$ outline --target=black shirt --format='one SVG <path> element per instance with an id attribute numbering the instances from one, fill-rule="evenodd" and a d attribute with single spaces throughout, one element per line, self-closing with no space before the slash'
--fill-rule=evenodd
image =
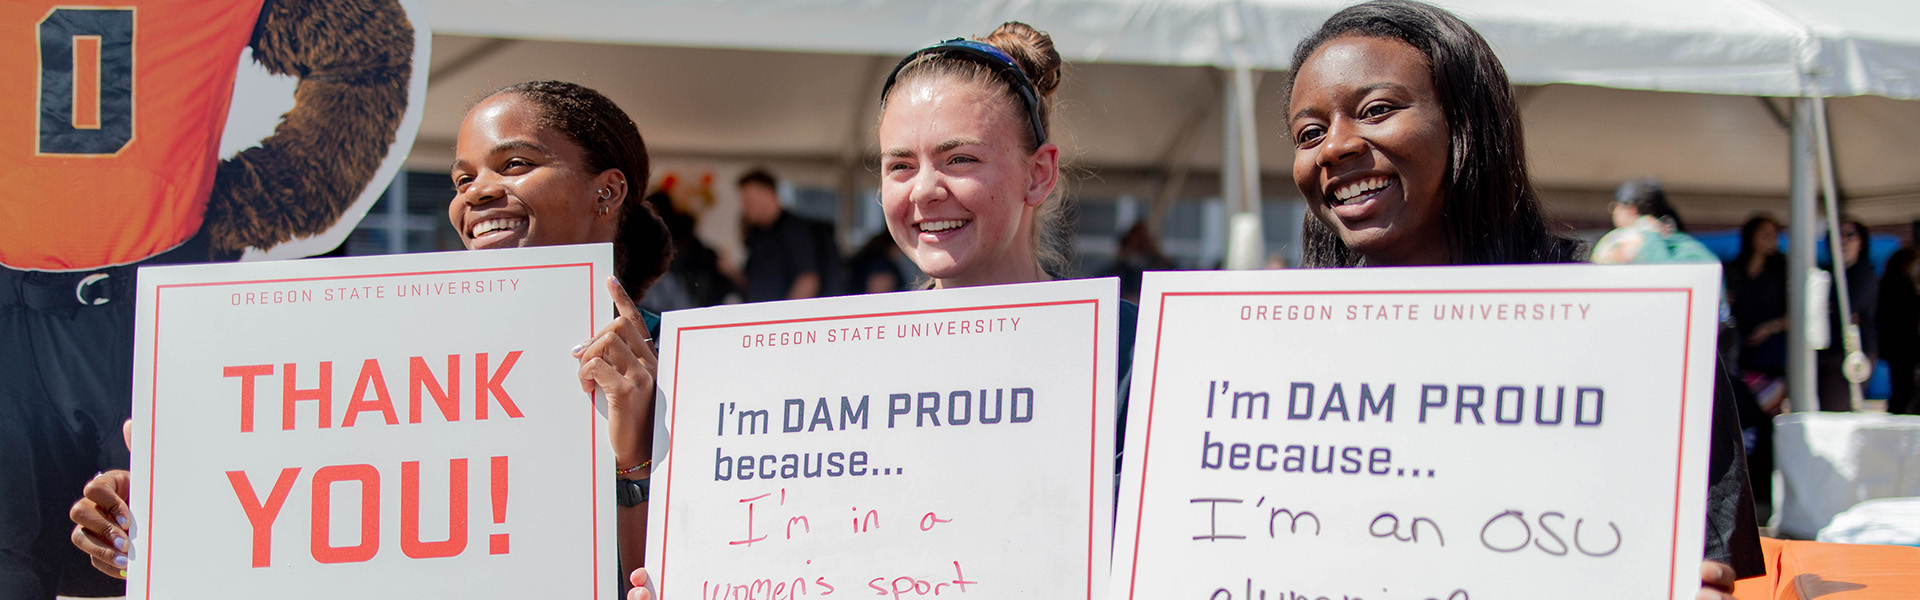
<path id="1" fill-rule="evenodd" d="M 743 270 L 747 285 L 745 299 L 749 302 L 786 300 L 795 280 L 808 273 L 820 274 L 815 241 L 805 219 L 784 211 L 768 228 L 749 228 L 746 238 L 748 257 Z"/>

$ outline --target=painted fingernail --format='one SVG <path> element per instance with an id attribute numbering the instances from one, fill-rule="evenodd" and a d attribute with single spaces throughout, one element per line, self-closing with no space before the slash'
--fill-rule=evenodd
<path id="1" fill-rule="evenodd" d="M 124 515 L 116 516 L 116 521 L 121 528 L 124 529 L 128 528 L 129 525 L 128 520 Z"/>
<path id="2" fill-rule="evenodd" d="M 114 562 L 115 566 L 122 568 L 122 574 L 124 575 L 124 570 L 128 565 L 128 561 L 126 555 L 116 555 L 114 558 Z"/>
<path id="3" fill-rule="evenodd" d="M 126 548 L 126 542 L 125 538 L 119 536 L 115 536 L 113 542 L 115 549 L 125 552 Z"/>
<path id="4" fill-rule="evenodd" d="M 588 342 L 583 342 L 571 348 L 571 353 L 578 354 L 584 349 Z"/>

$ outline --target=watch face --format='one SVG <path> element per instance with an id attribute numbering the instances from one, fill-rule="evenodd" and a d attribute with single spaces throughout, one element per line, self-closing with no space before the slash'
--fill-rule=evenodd
<path id="1" fill-rule="evenodd" d="M 632 507 L 647 502 L 649 498 L 649 479 L 632 480 L 626 479 L 616 479 L 616 498 L 619 505 L 623 507 Z"/>
<path id="2" fill-rule="evenodd" d="M 639 501 L 636 487 L 632 481 L 623 479 L 617 479 L 615 488 L 617 503 L 622 507 L 629 507 L 636 506 L 641 501 Z"/>

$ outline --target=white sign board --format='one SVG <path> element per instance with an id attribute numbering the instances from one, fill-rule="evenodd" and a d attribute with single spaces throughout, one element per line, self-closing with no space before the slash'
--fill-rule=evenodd
<path id="1" fill-rule="evenodd" d="M 664 598 L 810 598 L 834 594 L 850 596 L 1101 599 L 1107 582 L 1114 465 L 1113 450 L 1117 280 L 1102 279 L 903 293 L 721 307 L 668 313 L 664 319 L 647 563 Z"/>
<path id="2" fill-rule="evenodd" d="M 133 511 L 137 518 L 128 593 L 147 598 L 314 598 L 535 597 L 610 598 L 616 595 L 611 466 L 604 418 L 578 384 L 571 349 L 614 315 L 604 281 L 610 273 L 610 247 L 603 245 L 140 269 L 133 411 Z"/>
<path id="3" fill-rule="evenodd" d="M 1364 269 L 1149 274 L 1145 282 L 1116 535 L 1114 598 L 1477 600 L 1508 598 L 1692 598 L 1699 586 L 1718 294 L 1718 265 L 1602 267 L 1572 266 Z"/>

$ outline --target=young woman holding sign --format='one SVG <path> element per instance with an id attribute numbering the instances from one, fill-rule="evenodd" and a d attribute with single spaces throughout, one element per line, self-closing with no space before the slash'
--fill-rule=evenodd
<path id="1" fill-rule="evenodd" d="M 1060 177 L 1060 148 L 1050 139 L 1053 96 L 1061 81 L 1061 59 L 1048 35 L 1022 23 L 1008 22 L 983 38 L 949 40 L 910 54 L 897 65 L 881 92 L 882 109 L 878 131 L 881 156 L 880 201 L 893 242 L 931 279 L 930 286 L 936 289 L 1049 281 L 1065 274 L 1065 255 L 1058 250 L 1060 200 L 1052 196 Z M 629 600 L 650 600 L 645 570 L 632 572 Z M 1130 337 L 1136 308 L 1122 305 L 1121 328 Z M 1122 343 L 1122 365 L 1130 365 L 1130 340 Z"/>
<path id="2" fill-rule="evenodd" d="M 619 315 L 572 352 L 580 362 L 579 378 L 582 391 L 603 390 L 607 396 L 609 428 L 621 498 L 617 521 L 623 570 L 638 568 L 645 541 L 646 510 L 644 486 L 650 470 L 654 377 L 657 359 L 651 343 L 658 316 L 641 313 L 633 304 L 665 271 L 673 249 L 664 222 L 639 196 L 650 174 L 644 139 L 630 118 L 613 102 L 592 89 L 569 83 L 539 80 L 497 90 L 471 108 L 459 131 L 451 174 L 456 195 L 449 205 L 449 218 L 467 249 L 476 249 L 612 242 L 615 246 L 615 276 L 606 281 Z M 71 508 L 73 544 L 92 556 L 94 566 L 109 575 L 125 577 L 131 513 L 125 502 L 130 478 L 126 470 L 101 473 L 84 487 L 84 497 Z"/>
<path id="3" fill-rule="evenodd" d="M 1581 258 L 1579 244 L 1550 232 L 1527 172 L 1517 106 L 1503 67 L 1478 33 L 1447 11 L 1408 0 L 1378 0 L 1341 10 L 1298 46 L 1289 69 L 1287 127 L 1296 148 L 1293 175 L 1312 212 L 1304 225 L 1303 264 L 1312 267 L 1397 266 L 1574 262 Z M 1715 412 L 1702 599 L 1728 598 L 1735 577 L 1763 574 L 1738 426 L 1732 407 L 1718 402 Z"/>

